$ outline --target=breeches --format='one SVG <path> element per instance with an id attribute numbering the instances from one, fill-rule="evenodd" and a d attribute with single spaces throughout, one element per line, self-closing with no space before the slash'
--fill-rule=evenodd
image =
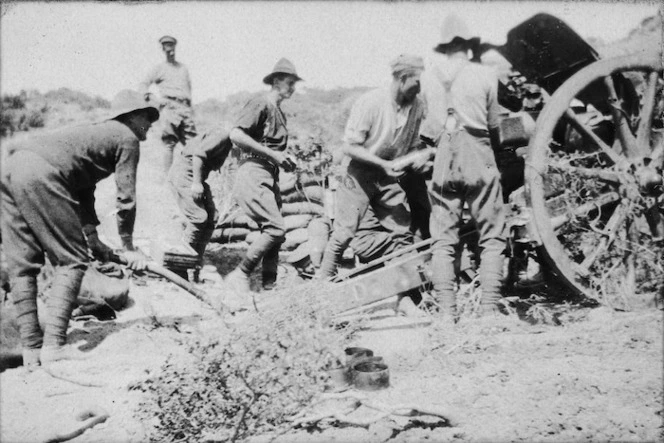
<path id="1" fill-rule="evenodd" d="M 4 162 L 1 188 L 2 208 L 1 215 L 3 241 L 10 277 L 33 276 L 38 274 L 44 263 L 46 253 L 54 266 L 86 269 L 88 261 L 86 242 L 83 235 L 79 214 L 79 203 L 72 195 L 70 188 L 57 169 L 36 154 L 25 151 L 19 151 L 14 153 Z"/>

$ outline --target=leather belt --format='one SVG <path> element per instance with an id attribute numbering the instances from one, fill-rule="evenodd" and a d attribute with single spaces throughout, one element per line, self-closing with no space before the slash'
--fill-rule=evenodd
<path id="1" fill-rule="evenodd" d="M 240 156 L 240 163 L 243 163 L 249 160 L 254 161 L 269 167 L 272 171 L 278 175 L 279 170 L 279 166 L 271 160 L 263 156 L 249 152 L 243 151 Z"/>
<path id="2" fill-rule="evenodd" d="M 484 138 L 489 137 L 489 130 L 471 128 L 471 127 L 464 126 L 464 128 L 468 134 L 469 134 L 474 137 L 480 138 Z"/>

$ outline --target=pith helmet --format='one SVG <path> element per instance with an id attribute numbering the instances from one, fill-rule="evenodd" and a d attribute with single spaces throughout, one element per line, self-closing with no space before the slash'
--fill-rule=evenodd
<path id="1" fill-rule="evenodd" d="M 479 46 L 480 38 L 472 35 L 465 22 L 460 18 L 454 14 L 449 14 L 445 19 L 441 27 L 441 42 L 433 49 L 436 51 L 443 52 L 452 44 L 465 42 L 471 47 Z"/>
<path id="2" fill-rule="evenodd" d="M 177 40 L 174 37 L 166 35 L 159 39 L 159 43 L 163 44 L 168 43 L 177 44 Z"/>
<path id="3" fill-rule="evenodd" d="M 297 75 L 295 67 L 292 62 L 285 58 L 281 58 L 275 65 L 272 72 L 265 77 L 264 76 L 263 82 L 266 84 L 272 84 L 273 79 L 275 75 L 282 74 L 287 74 L 293 76 L 298 81 L 303 80 Z"/>
<path id="4" fill-rule="evenodd" d="M 109 115 L 107 119 L 113 119 L 140 110 L 147 110 L 151 123 L 159 119 L 159 110 L 146 102 L 138 92 L 126 89 L 117 93 L 112 101 Z"/>

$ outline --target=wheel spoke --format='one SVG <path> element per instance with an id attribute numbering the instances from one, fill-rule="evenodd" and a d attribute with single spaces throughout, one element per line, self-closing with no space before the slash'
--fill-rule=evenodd
<path id="1" fill-rule="evenodd" d="M 620 195 L 616 192 L 609 192 L 598 197 L 595 201 L 589 202 L 579 206 L 569 213 L 559 215 L 552 218 L 551 222 L 554 230 L 560 229 L 564 224 L 577 217 L 585 217 L 592 211 L 620 200 Z"/>
<path id="2" fill-rule="evenodd" d="M 627 247 L 624 252 L 624 261 L 626 269 L 626 273 L 624 283 L 624 292 L 627 294 L 634 294 L 636 291 L 636 253 L 632 249 L 632 247 Z M 638 235 L 633 220 L 627 220 L 626 225 L 626 235 L 629 245 L 638 245 Z"/>
<path id="3" fill-rule="evenodd" d="M 610 105 L 614 123 L 618 131 L 618 136 L 626 156 L 632 158 L 638 155 L 635 138 L 631 131 L 626 117 L 617 94 L 613 78 L 609 75 L 604 77 L 604 83 L 608 89 Z"/>
<path id="4" fill-rule="evenodd" d="M 592 178 L 615 184 L 621 184 L 621 179 L 620 174 L 614 171 L 608 170 L 601 170 L 590 168 L 577 167 L 565 163 L 557 162 L 552 162 L 551 168 L 558 169 L 568 173 L 573 174 L 586 178 Z"/>
<path id="5" fill-rule="evenodd" d="M 589 139 L 594 143 L 608 156 L 610 160 L 620 168 L 623 168 L 627 166 L 626 159 L 616 152 L 598 136 L 584 123 L 580 120 L 573 110 L 567 109 L 564 115 L 576 130 L 583 136 Z"/>
<path id="6" fill-rule="evenodd" d="M 647 85 L 644 92 L 643 99 L 643 105 L 640 116 L 639 126 L 637 130 L 637 144 L 639 152 L 643 156 L 647 156 L 650 151 L 650 133 L 652 125 L 652 120 L 656 96 L 656 90 L 659 74 L 655 70 L 649 74 L 647 81 Z"/>
<path id="7" fill-rule="evenodd" d="M 626 204 L 621 204 L 616 209 L 608 221 L 602 233 L 603 236 L 600 240 L 598 244 L 588 256 L 583 261 L 579 266 L 583 270 L 587 273 L 592 265 L 611 245 L 615 239 L 618 232 L 619 227 L 623 224 L 627 217 L 628 210 Z"/>

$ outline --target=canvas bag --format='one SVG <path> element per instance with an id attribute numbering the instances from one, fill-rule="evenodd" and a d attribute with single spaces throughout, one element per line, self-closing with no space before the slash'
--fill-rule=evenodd
<path id="1" fill-rule="evenodd" d="M 450 104 L 442 131 L 438 137 L 436 153 L 433 166 L 432 179 L 429 186 L 430 193 L 435 197 L 440 197 L 443 192 L 460 192 L 466 189 L 481 186 L 494 178 L 497 173 L 497 169 L 493 152 L 489 143 L 485 144 L 472 135 L 461 125 L 456 111 L 452 105 L 451 89 L 454 82 L 463 69 L 462 67 L 454 76 L 451 81 L 444 83 L 446 98 Z"/>

